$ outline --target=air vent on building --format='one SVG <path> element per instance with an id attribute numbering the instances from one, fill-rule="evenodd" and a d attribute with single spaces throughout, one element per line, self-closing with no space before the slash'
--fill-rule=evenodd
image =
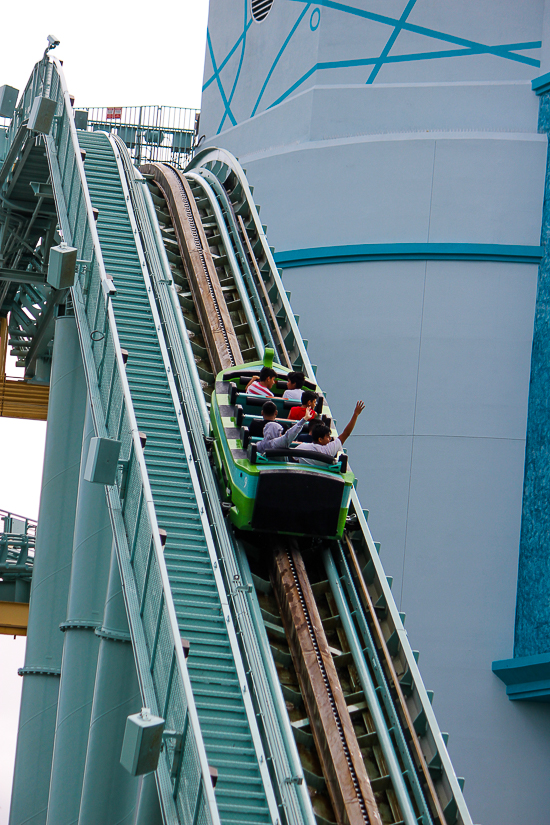
<path id="1" fill-rule="evenodd" d="M 262 22 L 266 18 L 270 11 L 273 4 L 273 0 L 251 0 L 252 15 L 254 19 L 258 22 Z"/>

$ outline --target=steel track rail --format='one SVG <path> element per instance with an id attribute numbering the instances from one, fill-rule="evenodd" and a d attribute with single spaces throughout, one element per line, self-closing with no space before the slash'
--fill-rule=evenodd
<path id="1" fill-rule="evenodd" d="M 258 318 L 259 325 L 263 333 L 266 345 L 272 347 L 276 353 L 277 349 L 264 309 L 249 263 L 240 235 L 237 223 L 237 219 L 230 199 L 222 184 L 214 174 L 207 169 L 201 168 L 200 175 L 209 185 L 214 192 L 221 208 L 229 238 L 232 245 L 232 249 L 242 268 L 242 277 L 248 287 L 249 295 Z M 194 173 L 190 172 L 186 175 L 198 185 L 203 186 L 195 178 Z M 268 297 L 266 306 L 269 313 L 271 305 Z M 284 354 L 280 351 L 279 356 L 284 359 Z"/>
<path id="2" fill-rule="evenodd" d="M 208 181 L 198 174 L 192 173 L 186 173 L 186 178 L 193 180 L 203 189 L 205 197 L 207 198 L 216 221 L 226 254 L 231 272 L 234 279 L 254 344 L 259 357 L 262 357 L 265 346 L 270 343 L 261 333 L 256 318 L 256 314 L 252 304 L 241 273 L 225 223 L 223 213 L 215 193 Z"/>
<path id="3" fill-rule="evenodd" d="M 419 770 L 423 776 L 429 798 L 435 814 L 441 825 L 449 825 L 427 763 L 426 758 L 409 709 L 388 645 L 375 609 L 374 603 L 367 586 L 353 545 L 347 533 L 344 539 L 358 585 L 365 604 L 366 604 L 378 646 L 381 651 L 391 685 L 397 697 L 397 703 L 410 739 Z M 463 822 L 471 822 L 468 814 L 468 819 L 464 819 Z"/>
<path id="4" fill-rule="evenodd" d="M 362 689 L 370 711 L 398 801 L 406 825 L 418 825 L 417 816 L 413 809 L 405 783 L 402 770 L 397 758 L 385 718 L 382 712 L 376 690 L 366 666 L 361 645 L 354 627 L 351 613 L 348 608 L 340 579 L 330 550 L 326 547 L 323 553 L 323 560 L 325 568 L 338 611 L 338 615 L 351 651 Z"/>
<path id="5" fill-rule="evenodd" d="M 217 164 L 224 166 L 234 174 L 242 193 L 243 202 L 246 201 L 246 208 L 262 254 L 265 259 L 275 294 L 280 306 L 278 314 L 282 315 L 286 324 L 301 365 L 310 380 L 315 381 L 315 373 L 307 352 L 305 343 L 301 335 L 286 292 L 270 248 L 244 171 L 235 157 L 225 150 L 216 148 L 207 148 L 198 152 L 189 164 L 185 171 L 186 175 L 201 173 L 203 167 L 214 169 Z"/>
<path id="6" fill-rule="evenodd" d="M 257 281 L 266 304 L 279 345 L 280 351 L 287 367 L 292 370 L 292 363 L 287 349 L 268 294 L 260 271 L 241 215 L 239 215 L 238 219 L 242 235 L 245 241 L 249 257 L 252 265 L 256 273 Z"/>

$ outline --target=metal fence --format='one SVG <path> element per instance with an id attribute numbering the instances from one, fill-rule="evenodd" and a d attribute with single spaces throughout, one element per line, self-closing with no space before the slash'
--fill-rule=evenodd
<path id="1" fill-rule="evenodd" d="M 34 558 L 36 530 L 37 521 L 0 509 L 0 520 L 3 524 L 3 528 L 0 534 L 0 580 L 6 582 L 20 577 L 30 581 Z"/>
<path id="2" fill-rule="evenodd" d="M 124 141 L 136 166 L 149 162 L 169 162 L 180 168 L 184 168 L 192 154 L 196 140 L 200 111 L 196 109 L 164 106 L 137 106 L 133 107 L 93 107 L 74 110 L 76 128 L 91 131 L 105 131 L 116 134 Z"/>
<path id="3" fill-rule="evenodd" d="M 97 436 L 122 441 L 116 484 L 106 487 L 142 696 L 148 707 L 166 720 L 165 743 L 157 771 L 161 803 L 166 820 L 193 825 L 218 825 L 219 819 L 203 742 L 178 629 L 154 506 L 111 302 L 108 296 L 110 283 L 105 270 L 72 114 L 70 98 L 58 61 L 46 59 L 37 64 L 10 126 L 10 138 L 28 115 L 35 96 L 40 93 L 57 101 L 57 107 L 51 134 L 45 137 L 61 230 L 65 241 L 78 249 L 77 276 L 72 293 L 73 305 L 81 342 L 85 371 Z M 160 601 L 165 604 L 162 624 L 156 626 L 146 618 L 157 614 Z"/>

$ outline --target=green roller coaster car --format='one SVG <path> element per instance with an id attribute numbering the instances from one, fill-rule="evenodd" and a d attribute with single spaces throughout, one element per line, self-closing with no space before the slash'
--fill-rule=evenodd
<path id="1" fill-rule="evenodd" d="M 342 454 L 337 460 L 322 456 L 323 464 L 319 466 L 298 463 L 299 448 L 277 451 L 268 457 L 257 453 L 255 443 L 260 440 L 263 422 L 260 408 L 267 399 L 245 395 L 244 389 L 251 377 L 258 374 L 265 362 L 258 361 L 225 369 L 217 375 L 211 406 L 211 422 L 214 439 L 212 450 L 214 463 L 225 502 L 230 505 L 229 518 L 236 527 L 245 530 L 334 538 L 342 538 L 355 477 L 347 465 L 347 455 Z M 283 400 L 282 395 L 286 386 L 286 376 L 290 370 L 275 363 L 273 368 L 281 378 L 273 389 L 276 395 L 273 399 L 279 410 L 278 420 L 287 419 L 289 408 L 298 402 Z M 332 415 L 321 394 L 317 410 L 330 427 Z M 306 381 L 304 386 L 320 392 L 319 387 Z"/>

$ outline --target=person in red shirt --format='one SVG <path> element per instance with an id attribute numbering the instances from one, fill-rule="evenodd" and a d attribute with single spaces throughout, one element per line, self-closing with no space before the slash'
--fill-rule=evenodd
<path id="1" fill-rule="evenodd" d="M 307 390 L 302 393 L 301 400 L 301 406 L 292 407 L 288 417 L 289 420 L 301 420 L 305 415 L 307 409 L 311 409 L 313 411 L 317 402 L 317 393 Z"/>

